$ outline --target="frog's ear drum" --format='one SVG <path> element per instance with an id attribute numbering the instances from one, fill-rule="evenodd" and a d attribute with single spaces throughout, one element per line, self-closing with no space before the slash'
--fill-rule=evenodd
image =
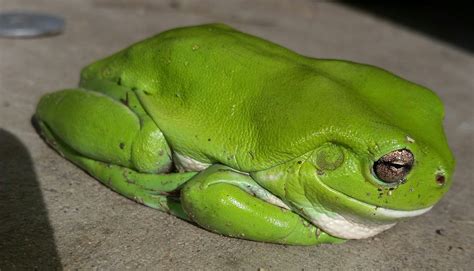
<path id="1" fill-rule="evenodd" d="M 382 181 L 389 184 L 401 183 L 405 182 L 406 178 L 412 167 L 414 163 L 414 156 L 409 150 L 405 149 L 399 149 L 401 150 L 396 150 L 382 156 L 379 160 L 374 163 L 373 167 L 373 171 L 377 178 Z"/>

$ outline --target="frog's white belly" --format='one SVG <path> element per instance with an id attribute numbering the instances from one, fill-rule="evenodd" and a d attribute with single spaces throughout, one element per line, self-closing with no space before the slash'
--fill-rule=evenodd
<path id="1" fill-rule="evenodd" d="M 199 172 L 209 167 L 211 164 L 201 162 L 194 159 L 178 153 L 177 152 L 173 152 L 173 160 L 176 167 L 180 172 L 189 171 L 194 171 Z"/>
<path id="2" fill-rule="evenodd" d="M 316 210 L 312 208 L 304 208 L 303 211 L 310 221 L 327 233 L 334 236 L 346 239 L 362 239 L 371 237 L 380 233 L 392 227 L 396 224 L 396 220 L 403 218 L 411 217 L 420 215 L 428 211 L 433 207 L 410 211 L 392 210 L 379 207 L 375 212 L 375 216 L 382 216 L 391 220 L 393 222 L 378 222 L 366 219 L 360 217 L 346 216 L 331 212 L 325 212 L 320 210 Z"/>

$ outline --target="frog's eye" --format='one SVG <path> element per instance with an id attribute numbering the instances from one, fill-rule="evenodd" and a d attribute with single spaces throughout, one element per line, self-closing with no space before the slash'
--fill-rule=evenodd
<path id="1" fill-rule="evenodd" d="M 405 149 L 399 149 L 391 152 L 383 156 L 377 161 L 373 164 L 373 171 L 378 178 L 382 181 L 389 184 L 394 183 L 400 183 L 404 181 L 406 176 L 410 171 L 414 163 L 414 156 L 409 150 Z"/>

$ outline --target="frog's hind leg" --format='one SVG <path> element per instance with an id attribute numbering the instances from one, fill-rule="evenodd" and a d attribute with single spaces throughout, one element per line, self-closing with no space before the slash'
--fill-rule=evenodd
<path id="1" fill-rule="evenodd" d="M 145 116 L 138 116 L 125 105 L 99 93 L 80 89 L 71 89 L 57 92 L 44 96 L 39 103 L 35 117 L 40 131 L 48 143 L 65 157 L 120 194 L 154 208 L 171 212 L 178 216 L 186 218 L 174 193 L 185 182 L 197 173 L 192 172 L 184 173 L 162 173 L 170 169 L 171 163 L 170 151 L 162 134 L 153 122 Z"/>
<path id="2" fill-rule="evenodd" d="M 183 208 L 190 218 L 201 226 L 212 231 L 229 236 L 258 241 L 286 244 L 311 245 L 321 243 L 328 243 L 341 242 L 342 240 L 328 235 L 320 231 L 314 226 L 293 212 L 285 208 L 284 203 L 257 184 L 250 176 L 242 174 L 222 165 L 214 165 L 197 175 L 184 186 L 181 192 L 181 197 Z"/>

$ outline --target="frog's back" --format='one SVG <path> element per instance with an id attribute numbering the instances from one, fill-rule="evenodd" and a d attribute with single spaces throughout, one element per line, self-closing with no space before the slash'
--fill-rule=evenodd
<path id="1" fill-rule="evenodd" d="M 282 163 L 313 149 L 324 141 L 352 140 L 363 150 L 372 139 L 369 132 L 362 132 L 357 127 L 369 123 L 379 138 L 390 137 L 397 128 L 371 106 L 375 101 L 368 100 L 359 92 L 351 90 L 352 86 L 330 73 L 322 72 L 317 61 L 299 55 L 287 49 L 255 37 L 234 30 L 224 25 L 206 25 L 167 31 L 137 44 L 110 57 L 86 67 L 82 74 L 83 78 L 98 76 L 136 90 L 147 111 L 163 132 L 173 149 L 181 154 L 203 162 L 219 162 L 244 171 L 260 170 Z M 412 88 L 416 95 L 429 96 L 433 94 L 418 91 L 415 86 L 388 74 L 405 88 Z M 442 116 L 441 109 L 437 112 L 436 121 Z M 439 108 L 437 98 L 430 97 Z"/>

